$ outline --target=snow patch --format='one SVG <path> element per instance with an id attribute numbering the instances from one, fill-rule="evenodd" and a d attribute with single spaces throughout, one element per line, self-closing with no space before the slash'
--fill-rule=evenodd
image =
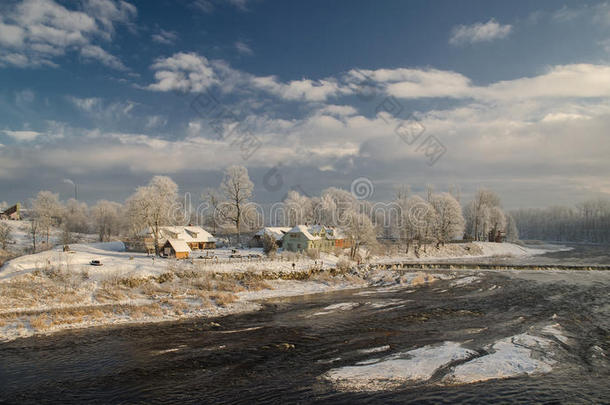
<path id="1" fill-rule="evenodd" d="M 366 354 L 382 352 L 386 351 L 390 349 L 390 347 L 389 345 L 385 345 L 383 346 L 375 347 L 367 349 L 364 349 L 358 350 L 359 355 L 360 354 Z"/>
<path id="2" fill-rule="evenodd" d="M 361 362 L 356 365 L 332 369 L 321 377 L 330 382 L 339 389 L 353 391 L 374 391 L 394 389 L 406 383 L 425 381 L 431 378 L 437 369 L 457 360 L 463 360 L 475 355 L 476 352 L 463 348 L 458 342 L 445 342 L 440 345 L 431 345 L 379 359 L 373 359 L 365 363 Z"/>
<path id="3" fill-rule="evenodd" d="M 477 282 L 480 282 L 480 278 L 475 276 L 467 276 L 469 277 L 465 277 L 452 281 L 451 285 L 455 287 L 459 287 L 463 286 Z"/>
<path id="4" fill-rule="evenodd" d="M 555 361 L 549 357 L 549 352 L 552 342 L 548 339 L 527 334 L 522 334 L 502 339 L 493 344 L 489 349 L 492 353 L 486 355 L 456 366 L 452 372 L 443 378 L 443 382 L 450 384 L 469 383 L 534 374 L 542 374 L 550 372 Z"/>
<path id="5" fill-rule="evenodd" d="M 358 304 L 360 303 L 350 302 L 344 302 L 346 303 L 341 303 L 333 304 L 323 308 L 323 311 L 317 312 L 312 315 L 316 316 L 329 314 L 337 310 L 343 311 L 350 310 L 360 305 Z"/>

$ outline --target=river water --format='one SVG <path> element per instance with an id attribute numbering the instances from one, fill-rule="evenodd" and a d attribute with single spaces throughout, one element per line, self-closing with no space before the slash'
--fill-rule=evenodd
<path id="1" fill-rule="evenodd" d="M 582 271 L 434 271 L 437 276 L 446 279 L 422 286 L 384 286 L 266 301 L 262 311 L 220 318 L 73 331 L 0 343 L 0 403 L 285 403 L 610 403 L 610 272 Z M 448 383 L 446 379 L 464 360 L 447 363 L 426 377 L 383 387 L 355 388 L 339 384 L 327 376 L 368 364 L 383 364 L 384 360 L 414 357 L 406 353 L 424 347 L 437 348 L 451 341 L 483 360 L 500 347 L 497 342 L 524 334 L 541 337 L 550 343 L 531 352 L 532 357 L 546 359 L 550 368 L 529 375 L 518 373 L 512 377 L 471 383 Z M 578 249 L 570 255 L 556 252 L 561 261 L 583 261 Z M 399 374 L 409 372 L 401 362 L 390 372 Z M 513 365 L 520 360 L 511 358 L 502 366 Z M 550 333 L 548 327 L 555 327 L 561 334 Z"/>

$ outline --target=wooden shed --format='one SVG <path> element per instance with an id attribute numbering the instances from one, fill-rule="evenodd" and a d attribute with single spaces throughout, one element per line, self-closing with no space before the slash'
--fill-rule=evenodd
<path id="1" fill-rule="evenodd" d="M 168 239 L 163 246 L 162 252 L 164 256 L 170 257 L 174 257 L 178 259 L 187 259 L 191 251 L 188 245 L 184 240 L 174 239 Z"/>

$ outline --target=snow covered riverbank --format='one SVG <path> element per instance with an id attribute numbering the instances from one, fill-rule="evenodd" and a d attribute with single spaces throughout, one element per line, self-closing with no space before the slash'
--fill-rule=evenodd
<path id="1" fill-rule="evenodd" d="M 422 285 L 448 276 L 412 273 L 402 274 L 398 277 L 389 271 L 375 271 L 364 274 L 353 271 L 337 273 L 334 268 L 340 258 L 324 254 L 319 261 L 302 257 L 290 260 L 269 260 L 265 258 L 227 260 L 230 250 L 216 249 L 215 255 L 225 262 L 216 263 L 210 259 L 198 259 L 183 261 L 155 258 L 139 253 L 125 252 L 121 242 L 73 245 L 69 253 L 56 249 L 13 259 L 0 269 L 0 339 L 10 339 L 66 329 L 113 324 L 174 320 L 187 317 L 213 317 L 239 312 L 255 310 L 261 306 L 255 301 L 267 298 L 293 296 L 375 285 Z M 469 243 L 445 245 L 433 255 L 429 247 L 427 259 L 468 256 L 503 255 L 523 256 L 534 254 L 533 250 L 510 244 Z M 400 256 L 373 258 L 373 263 L 388 260 L 399 261 L 404 259 Z M 103 266 L 90 266 L 91 260 L 99 260 Z M 254 250 L 247 253 L 261 253 Z"/>

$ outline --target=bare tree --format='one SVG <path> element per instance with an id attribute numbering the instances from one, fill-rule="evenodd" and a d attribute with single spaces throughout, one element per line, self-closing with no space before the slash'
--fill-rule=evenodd
<path id="1" fill-rule="evenodd" d="M 36 253 L 36 244 L 38 236 L 39 227 L 40 225 L 38 220 L 36 217 L 32 217 L 34 218 L 31 218 L 30 223 L 29 233 L 32 239 L 33 251 L 33 253 Z"/>
<path id="2" fill-rule="evenodd" d="M 7 244 L 11 242 L 12 240 L 12 231 L 10 226 L 6 223 L 0 223 L 0 243 L 2 247 L 3 250 L 6 250 Z"/>
<path id="3" fill-rule="evenodd" d="M 250 179 L 246 168 L 242 166 L 231 166 L 226 171 L 221 184 L 221 189 L 227 200 L 224 205 L 223 213 L 226 218 L 235 225 L 237 233 L 237 243 L 240 244 L 240 238 L 242 215 L 245 206 L 249 201 L 253 194 L 254 185 Z"/>
<path id="4" fill-rule="evenodd" d="M 127 201 L 128 214 L 133 225 L 134 229 L 148 227 L 152 233 L 154 239 L 155 253 L 159 256 L 160 249 L 159 244 L 160 226 L 170 225 L 175 217 L 175 210 L 179 208 L 178 199 L 178 187 L 174 181 L 170 178 L 165 176 L 155 176 L 147 186 L 139 187 L 136 191 Z"/>

